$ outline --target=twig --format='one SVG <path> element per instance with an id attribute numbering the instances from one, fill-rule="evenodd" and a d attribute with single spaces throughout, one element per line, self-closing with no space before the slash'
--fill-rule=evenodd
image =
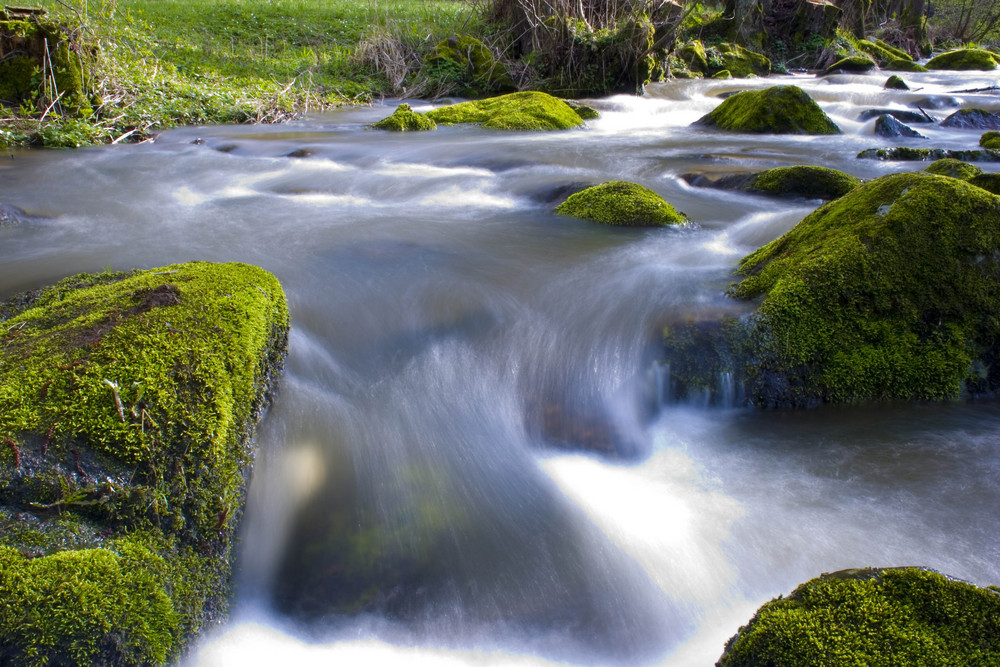
<path id="1" fill-rule="evenodd" d="M 111 142 L 112 145 L 117 144 L 138 131 L 139 129 L 135 128 L 123 134 Z"/>
<path id="2" fill-rule="evenodd" d="M 118 389 L 117 383 L 106 379 L 104 381 L 112 390 L 117 410 L 121 420 L 124 424 L 125 420 L 123 407 Z"/>
<path id="3" fill-rule="evenodd" d="M 14 467 L 20 467 L 21 461 L 20 449 L 19 448 L 12 438 L 5 438 L 4 441 L 5 444 L 9 445 L 14 455 Z"/>

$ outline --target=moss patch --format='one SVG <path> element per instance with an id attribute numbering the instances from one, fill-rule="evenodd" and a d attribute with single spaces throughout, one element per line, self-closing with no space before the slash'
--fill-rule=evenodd
<path id="1" fill-rule="evenodd" d="M 857 570 L 825 575 L 800 585 L 788 598 L 779 597 L 760 608 L 748 625 L 729 641 L 719 667 L 745 667 L 763 665 L 778 667 L 861 665 L 988 665 L 1000 663 L 1000 596 L 996 590 L 984 589 L 949 579 L 937 573 L 914 568 Z"/>
<path id="2" fill-rule="evenodd" d="M 839 60 L 821 73 L 821 76 L 825 76 L 840 73 L 867 73 L 877 68 L 877 64 L 872 59 L 862 56 L 851 56 Z"/>
<path id="3" fill-rule="evenodd" d="M 1000 321 L 1000 198 L 957 179 L 921 173 L 902 173 L 875 179 L 815 211 L 783 236 L 742 259 L 738 271 L 741 281 L 730 290 L 739 299 L 761 299 L 759 309 L 747 324 L 750 330 L 745 369 L 751 401 L 758 404 L 807 404 L 818 401 L 851 402 L 870 400 L 955 397 L 964 391 L 993 391 L 1000 379 L 996 363 Z"/>
<path id="4" fill-rule="evenodd" d="M 749 50 L 737 44 L 731 43 L 724 43 L 708 51 L 708 62 L 709 68 L 705 73 L 714 74 L 727 69 L 733 77 L 742 78 L 753 76 L 766 76 L 771 73 L 771 62 L 766 56 Z"/>
<path id="5" fill-rule="evenodd" d="M 446 79 L 452 78 L 459 81 L 462 94 L 473 95 L 513 88 L 513 83 L 505 67 L 482 41 L 468 35 L 454 35 L 437 43 L 425 59 L 425 65 L 428 73 Z"/>
<path id="6" fill-rule="evenodd" d="M 404 103 L 399 105 L 391 115 L 371 125 L 372 129 L 378 129 L 403 132 L 406 131 L 427 131 L 436 129 L 436 123 L 424 114 L 413 111 L 411 107 Z"/>
<path id="7" fill-rule="evenodd" d="M 1000 195 L 1000 174 L 996 173 L 982 173 L 971 178 L 967 181 L 972 185 L 984 189 L 994 194 Z"/>
<path id="8" fill-rule="evenodd" d="M 979 145 L 984 148 L 994 150 L 1000 150 L 1000 131 L 987 131 L 980 136 Z"/>
<path id="9" fill-rule="evenodd" d="M 438 124 L 476 123 L 490 129 L 513 130 L 562 130 L 574 128 L 583 124 L 583 120 L 578 113 L 562 100 L 542 92 L 520 92 L 482 100 L 466 102 L 434 109 L 425 115 Z"/>
<path id="10" fill-rule="evenodd" d="M 923 170 L 928 173 L 951 177 L 966 181 L 984 172 L 978 167 L 967 162 L 950 158 L 943 158 L 934 162 Z"/>
<path id="11" fill-rule="evenodd" d="M 934 161 L 947 158 L 969 162 L 977 162 L 1000 161 L 1000 151 L 988 149 L 976 150 L 959 150 L 900 147 L 892 148 L 871 148 L 860 152 L 857 157 L 861 159 L 874 159 L 886 161 Z"/>
<path id="12" fill-rule="evenodd" d="M 993 70 L 997 68 L 997 57 L 991 52 L 981 49 L 968 48 L 955 50 L 936 56 L 926 63 L 926 68 L 933 70 Z"/>
<path id="13" fill-rule="evenodd" d="M 0 656 L 19 664 L 44 664 L 72 656 L 72 664 L 158 664 L 177 654 L 192 634 L 224 612 L 228 596 L 229 558 L 252 458 L 249 437 L 282 359 L 287 337 L 288 315 L 281 287 L 272 275 L 252 265 L 196 263 L 128 273 L 81 274 L 3 304 L 0 374 L 0 510 L 32 529 L 2 533 L 0 594 L 14 620 L 0 622 Z M 70 517 L 78 527 L 66 528 Z"/>
<path id="14" fill-rule="evenodd" d="M 886 63 L 883 68 L 892 71 L 915 72 L 925 72 L 929 70 L 924 66 L 911 60 L 893 59 Z"/>
<path id="15" fill-rule="evenodd" d="M 592 187 L 572 195 L 564 202 L 557 207 L 556 212 L 561 215 L 576 217 L 611 225 L 630 226 L 660 226 L 671 225 L 685 222 L 687 218 L 656 193 L 638 184 L 621 181 L 615 181 Z"/>
<path id="16" fill-rule="evenodd" d="M 829 200 L 843 196 L 862 183 L 859 179 L 843 172 L 829 168 L 812 166 L 794 166 L 771 169 L 761 173 L 752 178 L 745 187 L 746 190 L 781 196 L 794 196 Z"/>
<path id="17" fill-rule="evenodd" d="M 718 128 L 736 132 L 785 134 L 810 134 L 821 135 L 841 133 L 840 129 L 804 91 L 795 86 L 777 86 L 758 91 L 744 91 L 727 98 L 714 110 L 697 121 L 695 125 Z"/>
<path id="18" fill-rule="evenodd" d="M 889 90 L 909 90 L 909 87 L 901 77 L 894 75 L 889 77 L 882 88 Z"/>

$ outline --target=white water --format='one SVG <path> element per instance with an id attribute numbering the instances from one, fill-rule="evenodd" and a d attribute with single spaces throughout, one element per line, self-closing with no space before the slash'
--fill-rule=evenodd
<path id="1" fill-rule="evenodd" d="M 184 662 L 191 665 L 500 665 L 589 664 L 712 665 L 735 630 L 765 601 L 824 571 L 871 565 L 925 565 L 979 584 L 1000 583 L 1000 533 L 997 526 L 1000 406 L 995 403 L 762 413 L 709 405 L 706 397 L 667 397 L 656 360 L 656 332 L 670 318 L 734 311 L 721 293 L 738 258 L 787 230 L 817 205 L 691 187 L 680 177 L 689 171 L 717 175 L 794 164 L 828 165 L 865 178 L 924 165 L 856 160 L 858 150 L 894 143 L 871 136 L 873 121 L 855 121 L 861 109 L 918 104 L 941 119 L 954 108 L 934 110 L 933 102 L 999 108 L 996 97 L 949 92 L 997 85 L 994 74 L 907 75 L 915 93 L 882 92 L 885 75 L 797 79 L 846 131 L 839 137 L 742 136 L 691 130 L 688 125 L 719 103 L 718 93 L 775 81 L 695 82 L 652 87 L 644 98 L 618 97 L 593 102 L 604 114 L 582 131 L 541 135 L 454 128 L 398 136 L 363 129 L 392 107 L 344 111 L 281 127 L 186 129 L 166 133 L 153 145 L 17 154 L 0 165 L 0 200 L 37 216 L 24 224 L 0 228 L 0 293 L 8 294 L 82 271 L 204 259 L 254 262 L 274 272 L 286 287 L 294 319 L 290 355 L 275 406 L 258 431 L 259 454 L 244 527 L 233 619 L 207 636 Z M 565 187 L 614 179 L 636 180 L 658 191 L 695 221 L 685 229 L 610 229 L 551 214 Z M 343 544 L 325 538 L 342 534 L 385 574 L 385 586 L 355 615 L 322 610 L 322 602 L 352 582 Z M 979 133 L 919 125 L 930 141 L 906 140 L 905 145 L 973 149 Z M 551 446 L 552 441 L 611 443 L 629 453 L 624 459 L 594 457 Z M 738 388 L 719 377 L 723 406 L 737 403 Z M 313 154 L 304 160 L 284 156 L 303 147 Z M 577 425 L 557 435 L 548 422 Z"/>

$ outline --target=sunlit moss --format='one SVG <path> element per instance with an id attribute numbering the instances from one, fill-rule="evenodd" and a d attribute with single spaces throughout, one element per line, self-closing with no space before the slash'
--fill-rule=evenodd
<path id="1" fill-rule="evenodd" d="M 635 183 L 615 181 L 588 188 L 572 195 L 555 209 L 558 214 L 590 220 L 610 225 L 631 226 L 660 226 L 684 223 L 688 219 L 659 195 L 651 190 Z"/>
<path id="2" fill-rule="evenodd" d="M 870 58 L 863 56 L 850 56 L 837 61 L 822 72 L 823 76 L 839 73 L 865 73 L 877 68 L 877 64 Z"/>
<path id="3" fill-rule="evenodd" d="M 983 173 L 983 170 L 976 166 L 967 162 L 951 158 L 942 158 L 934 162 L 923 170 L 929 173 L 955 178 L 966 181 L 977 175 Z"/>
<path id="4" fill-rule="evenodd" d="M 1000 150 L 1000 131 L 987 131 L 980 136 L 979 145 L 984 148 L 995 150 Z"/>
<path id="5" fill-rule="evenodd" d="M 993 70 L 997 68 L 997 57 L 991 52 L 981 49 L 968 48 L 947 52 L 936 56 L 927 62 L 926 67 L 932 70 Z"/>
<path id="6" fill-rule="evenodd" d="M 391 115 L 383 119 L 372 124 L 371 127 L 375 129 L 404 132 L 407 131 L 426 131 L 436 129 L 436 123 L 425 115 L 414 111 L 408 104 L 403 103 L 399 105 Z"/>
<path id="7" fill-rule="evenodd" d="M 584 122 L 580 115 L 562 100 L 542 92 L 518 92 L 482 100 L 472 101 L 442 107 L 429 111 L 426 115 L 435 122 L 446 125 L 466 123 L 481 124 L 483 128 L 508 130 L 563 130 L 578 127 Z"/>
<path id="8" fill-rule="evenodd" d="M 697 121 L 696 125 L 711 127 L 737 132 L 783 134 L 839 134 L 840 130 L 807 93 L 794 85 L 773 87 L 758 91 L 744 91 L 727 98 L 714 110 Z"/>
<path id="9" fill-rule="evenodd" d="M 833 199 L 843 196 L 862 183 L 855 177 L 840 171 L 823 167 L 799 165 L 768 170 L 757 175 L 748 182 L 744 189 L 751 191 L 758 191 L 774 195 L 797 196 L 821 199 Z"/>
<path id="10" fill-rule="evenodd" d="M 1000 664 L 1000 593 L 947 578 L 934 572 L 914 568 L 853 570 L 827 575 L 805 582 L 787 597 L 780 597 L 762 606 L 747 626 L 729 641 L 718 667 L 802 667 L 840 667 L 846 665 L 902 665 L 928 667 Z"/>

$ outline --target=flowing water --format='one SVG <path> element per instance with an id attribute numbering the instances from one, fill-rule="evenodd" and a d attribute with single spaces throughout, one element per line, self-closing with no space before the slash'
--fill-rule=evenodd
<path id="1" fill-rule="evenodd" d="M 191 666 L 282 664 L 311 665 L 712 665 L 729 638 L 761 603 L 822 572 L 860 566 L 925 565 L 980 585 L 1000 583 L 1000 484 L 1000 404 L 991 402 L 763 413 L 739 407 L 739 388 L 724 375 L 714 396 L 671 396 L 656 346 L 658 328 L 675 318 L 740 312 L 722 294 L 738 258 L 787 230 L 818 205 L 689 186 L 683 174 L 721 175 L 795 164 L 828 165 L 865 178 L 924 165 L 857 160 L 860 149 L 897 143 L 872 136 L 874 120 L 856 120 L 865 108 L 921 108 L 941 119 L 960 105 L 1000 109 L 1000 98 L 970 91 L 997 85 L 995 74 L 907 75 L 914 92 L 883 92 L 884 75 L 795 78 L 845 130 L 836 137 L 744 136 L 690 129 L 727 92 L 775 81 L 689 82 L 651 86 L 645 96 L 594 100 L 604 116 L 581 130 L 549 134 L 503 133 L 463 127 L 400 135 L 364 129 L 393 106 L 345 110 L 282 126 L 193 128 L 171 131 L 147 145 L 15 154 L 0 161 L 0 202 L 27 211 L 29 220 L 0 228 L 0 296 L 45 284 L 76 272 L 201 260 L 251 262 L 276 273 L 288 292 L 293 324 L 288 361 L 275 404 L 258 431 L 259 453 L 246 511 L 232 619 L 205 637 L 184 661 Z M 661 193 L 694 222 L 680 229 L 615 229 L 553 215 L 552 208 L 576 186 L 618 179 L 638 181 Z M 930 140 L 904 139 L 906 145 L 975 148 L 979 132 L 919 125 Z"/>

